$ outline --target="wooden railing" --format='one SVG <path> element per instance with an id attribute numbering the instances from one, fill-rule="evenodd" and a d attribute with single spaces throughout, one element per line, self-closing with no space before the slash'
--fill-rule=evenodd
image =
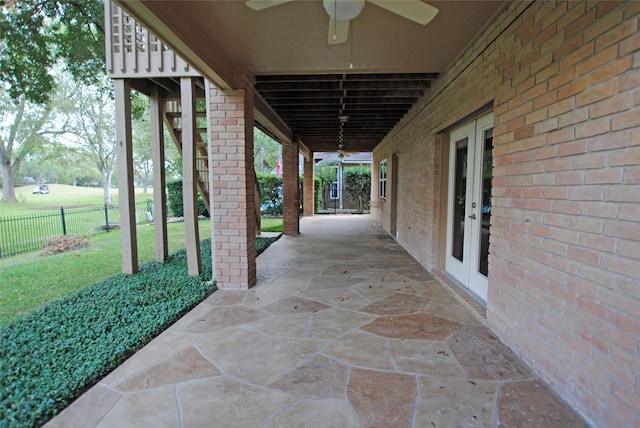
<path id="1" fill-rule="evenodd" d="M 111 1 L 107 0 L 105 4 L 105 18 L 107 69 L 109 76 L 113 78 L 131 78 L 199 76 L 198 72 L 189 66 L 183 59 L 178 56 L 163 42 Z"/>

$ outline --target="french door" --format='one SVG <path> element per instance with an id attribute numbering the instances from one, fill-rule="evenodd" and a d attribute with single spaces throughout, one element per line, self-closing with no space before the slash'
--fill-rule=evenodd
<path id="1" fill-rule="evenodd" d="M 487 301 L 488 277 L 489 230 L 491 209 L 492 155 L 493 129 L 493 114 L 489 114 L 471 122 L 453 131 L 450 137 L 450 153 L 447 221 L 446 270 L 449 274 L 483 300 Z"/>

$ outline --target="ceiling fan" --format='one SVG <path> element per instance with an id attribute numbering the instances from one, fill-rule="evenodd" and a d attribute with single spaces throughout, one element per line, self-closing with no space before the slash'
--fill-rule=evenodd
<path id="1" fill-rule="evenodd" d="M 328 44 L 340 44 L 347 41 L 349 30 L 349 21 L 359 16 L 365 4 L 365 0 L 323 0 L 323 5 L 325 9 L 330 17 Z M 366 0 L 366 1 L 419 24 L 425 25 L 431 21 L 438 13 L 438 9 L 419 0 Z M 249 8 L 258 11 L 290 2 L 295 0 L 249 0 L 245 2 Z"/>

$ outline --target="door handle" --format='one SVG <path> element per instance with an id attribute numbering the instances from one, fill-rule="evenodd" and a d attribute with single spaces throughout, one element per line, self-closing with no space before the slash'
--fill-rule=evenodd
<path id="1" fill-rule="evenodd" d="M 475 213 L 474 214 L 467 216 L 471 219 L 476 219 L 476 215 Z"/>

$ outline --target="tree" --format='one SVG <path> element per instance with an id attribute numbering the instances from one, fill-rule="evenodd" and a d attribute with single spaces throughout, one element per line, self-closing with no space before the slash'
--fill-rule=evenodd
<path id="1" fill-rule="evenodd" d="M 269 173 L 276 167 L 278 158 L 281 158 L 281 148 L 280 144 L 258 129 L 254 127 L 254 160 L 256 171 L 260 173 Z"/>
<path id="2" fill-rule="evenodd" d="M 55 91 L 53 96 L 46 105 L 37 105 L 31 102 L 25 97 L 20 97 L 15 103 L 9 96 L 4 86 L 0 84 L 0 168 L 2 176 L 2 202 L 15 202 L 14 178 L 22 163 L 28 156 L 33 154 L 49 141 L 50 136 L 64 132 L 64 123 L 57 118 L 53 120 L 55 115 L 54 108 L 65 102 L 65 94 L 60 91 Z"/>
<path id="3" fill-rule="evenodd" d="M 148 115 L 143 118 L 137 120 L 133 119 L 133 154 L 135 170 L 142 182 L 143 189 L 143 193 L 147 195 L 153 164 L 152 160 L 151 129 L 150 122 Z"/>
<path id="4" fill-rule="evenodd" d="M 21 164 L 20 170 L 15 173 L 14 180 L 14 186 L 21 182 L 25 184 L 40 183 L 57 183 L 59 170 L 56 168 L 57 164 L 50 159 L 55 151 L 55 144 L 45 143 L 35 152 L 25 157 Z"/>
<path id="5" fill-rule="evenodd" d="M 152 135 L 150 115 L 150 99 L 141 93 L 134 91 L 132 94 L 132 105 L 131 109 L 132 113 L 133 153 L 135 172 L 142 181 L 143 193 L 147 195 L 151 176 L 153 171 L 152 150 Z M 171 141 L 166 139 L 164 141 Z"/>
<path id="6" fill-rule="evenodd" d="M 67 139 L 71 145 L 93 161 L 101 174 L 105 205 L 111 205 L 110 189 L 116 164 L 115 112 L 114 102 L 109 93 L 104 89 L 109 83 L 105 76 L 101 82 L 103 86 L 88 85 L 78 85 L 73 98 L 73 107 L 68 109 L 69 125 L 69 131 Z"/>
<path id="7" fill-rule="evenodd" d="M 50 98 L 56 85 L 52 68 L 62 59 L 66 68 L 76 80 L 89 84 L 98 84 L 105 69 L 104 0 L 0 0 L 0 80 L 8 84 L 8 95 L 17 103 L 23 100 L 37 104 L 46 104 Z"/>
<path id="8" fill-rule="evenodd" d="M 15 202 L 14 177 L 24 159 L 38 150 L 46 140 L 47 128 L 55 108 L 56 82 L 54 77 L 58 61 L 62 58 L 66 68 L 76 79 L 95 84 L 105 72 L 104 8 L 102 0 L 0 0 L 0 79 L 2 83 L 1 120 L 1 140 L 0 159 L 3 188 L 3 201 Z"/>
<path id="9" fill-rule="evenodd" d="M 362 212 L 369 209 L 371 181 L 371 174 L 370 167 L 366 166 L 355 166 L 351 167 L 345 168 L 343 173 L 346 196 L 355 201 L 358 211 Z"/>
<path id="10" fill-rule="evenodd" d="M 332 183 L 337 182 L 337 166 L 329 163 L 318 163 L 315 168 L 315 178 L 320 181 L 321 195 L 321 209 L 327 209 L 326 203 L 330 200 L 330 196 Z"/>

